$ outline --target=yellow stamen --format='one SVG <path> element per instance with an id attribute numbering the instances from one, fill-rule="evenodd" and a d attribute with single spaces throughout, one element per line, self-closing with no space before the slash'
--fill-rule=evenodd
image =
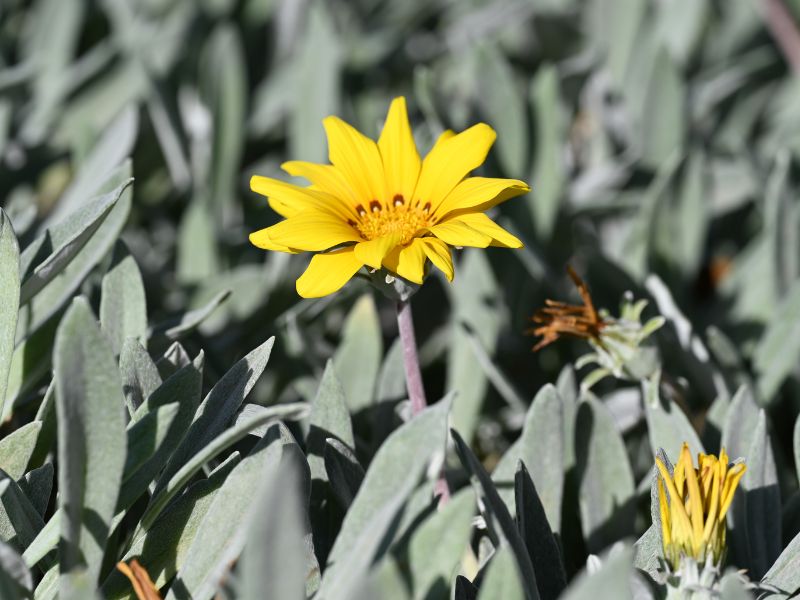
<path id="1" fill-rule="evenodd" d="M 395 194 L 391 200 L 387 202 L 372 200 L 367 207 L 359 204 L 356 209 L 359 219 L 352 224 L 366 240 L 371 240 L 389 235 L 398 232 L 402 233 L 401 244 L 408 244 L 411 239 L 433 225 L 437 221 L 430 213 L 430 203 L 419 206 L 408 201 L 400 194 Z"/>

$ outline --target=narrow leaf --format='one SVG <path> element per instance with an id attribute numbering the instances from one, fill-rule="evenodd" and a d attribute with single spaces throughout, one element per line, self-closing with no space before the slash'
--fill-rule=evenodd
<path id="1" fill-rule="evenodd" d="M 110 524 L 114 512 L 126 457 L 125 439 L 124 402 L 119 376 L 112 351 L 85 299 L 76 298 L 59 325 L 54 351 L 54 373 L 56 384 L 56 406 L 58 418 L 59 506 L 65 511 L 62 521 L 60 550 L 62 574 L 84 565 L 93 582 L 99 574 Z"/>
<path id="2" fill-rule="evenodd" d="M 345 398 L 350 412 L 355 413 L 371 405 L 374 397 L 378 373 L 382 354 L 382 336 L 376 308 L 372 295 L 363 295 L 355 304 L 349 314 L 344 325 L 341 342 L 333 358 L 333 363 L 344 388 Z"/>
<path id="3" fill-rule="evenodd" d="M 141 274 L 135 261 L 125 248 L 123 244 L 119 243 L 115 252 L 113 264 L 103 278 L 101 289 L 100 318 L 101 326 L 110 339 L 115 355 L 119 354 L 127 338 L 133 338 L 142 343 L 146 341 L 147 325 L 147 316 L 144 286 Z"/>
<path id="4" fill-rule="evenodd" d="M 534 568 L 524 542 L 520 535 L 516 525 L 500 495 L 483 467 L 474 454 L 461 437 L 455 430 L 451 430 L 451 434 L 455 442 L 456 450 L 464 468 L 474 476 L 476 490 L 482 498 L 486 509 L 490 514 L 497 529 L 496 534 L 500 537 L 502 546 L 510 546 L 518 565 L 525 592 L 525 597 L 529 600 L 537 600 L 539 596 Z"/>
<path id="5" fill-rule="evenodd" d="M 515 489 L 517 522 L 520 534 L 528 551 L 536 576 L 539 594 L 543 600 L 556 600 L 566 587 L 566 574 L 561 557 L 561 551 L 551 529 L 535 486 L 523 462 L 520 461 L 515 477 Z"/>
<path id="6" fill-rule="evenodd" d="M 9 219 L 4 211 L 0 207 L 0 415 L 5 397 L 14 349 L 18 313 L 20 290 L 20 268 L 18 243 Z"/>
<path id="7" fill-rule="evenodd" d="M 629 459 L 622 439 L 607 408 L 596 399 L 589 397 L 582 401 L 578 410 L 575 436 L 580 511 L 583 530 L 589 551 L 598 551 L 634 532 L 635 502 L 635 487 Z"/>

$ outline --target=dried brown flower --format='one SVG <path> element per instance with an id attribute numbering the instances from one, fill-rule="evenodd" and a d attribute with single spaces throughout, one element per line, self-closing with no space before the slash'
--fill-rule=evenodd
<path id="1" fill-rule="evenodd" d="M 563 335 L 567 335 L 585 339 L 599 340 L 601 330 L 608 324 L 598 313 L 594 306 L 587 286 L 569 265 L 567 271 L 570 277 L 575 284 L 583 301 L 583 305 L 572 305 L 562 302 L 549 299 L 545 301 L 546 306 L 535 313 L 531 320 L 541 325 L 526 332 L 542 338 L 532 349 L 536 351 L 555 341 Z"/>
<path id="2" fill-rule="evenodd" d="M 161 595 L 147 572 L 136 559 L 133 559 L 127 564 L 121 561 L 117 564 L 117 569 L 123 573 L 130 581 L 138 600 L 162 600 Z"/>

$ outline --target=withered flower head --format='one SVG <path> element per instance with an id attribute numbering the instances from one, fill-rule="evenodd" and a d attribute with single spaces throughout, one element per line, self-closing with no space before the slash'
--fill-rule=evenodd
<path id="1" fill-rule="evenodd" d="M 117 569 L 125 575 L 130 581 L 137 599 L 140 600 L 161 600 L 162 596 L 146 570 L 135 558 L 128 563 L 121 561 L 117 563 Z"/>
<path id="2" fill-rule="evenodd" d="M 528 330 L 528 333 L 542 338 L 532 349 L 536 351 L 555 341 L 560 337 L 564 335 L 599 341 L 601 330 L 609 324 L 600 316 L 595 308 L 587 286 L 571 267 L 567 265 L 567 272 L 576 286 L 583 301 L 583 305 L 571 305 L 563 302 L 547 299 L 545 302 L 546 306 L 535 313 L 531 320 L 542 325 Z"/>

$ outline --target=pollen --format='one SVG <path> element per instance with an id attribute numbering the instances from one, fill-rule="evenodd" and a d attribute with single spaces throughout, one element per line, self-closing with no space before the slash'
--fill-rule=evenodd
<path id="1" fill-rule="evenodd" d="M 395 194 L 391 201 L 386 203 L 375 200 L 370 201 L 368 211 L 361 204 L 355 208 L 359 218 L 354 226 L 366 240 L 371 240 L 398 232 L 402 233 L 401 244 L 406 245 L 424 229 L 433 225 L 435 220 L 430 214 L 430 202 L 426 203 L 423 209 L 406 202 L 402 194 Z"/>

